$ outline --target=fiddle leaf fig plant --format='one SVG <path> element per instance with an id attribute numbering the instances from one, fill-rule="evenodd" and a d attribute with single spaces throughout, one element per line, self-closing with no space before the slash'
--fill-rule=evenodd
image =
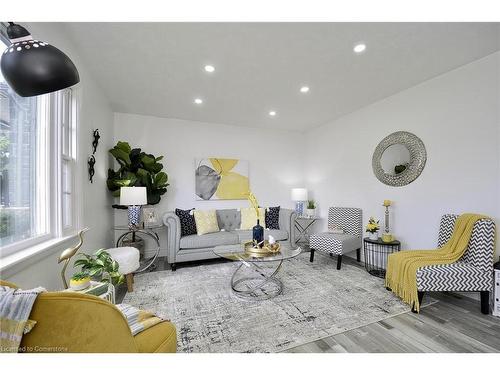
<path id="1" fill-rule="evenodd" d="M 163 156 L 156 157 L 151 154 L 147 154 L 139 148 L 132 149 L 129 143 L 120 141 L 108 152 L 113 156 L 120 166 L 118 170 L 108 169 L 107 187 L 115 198 L 120 196 L 120 188 L 132 186 L 146 187 L 148 204 L 153 205 L 159 203 L 162 195 L 166 193 L 168 184 L 168 175 L 162 170 L 164 165 L 159 162 L 163 159 Z"/>
<path id="2" fill-rule="evenodd" d="M 119 285 L 123 283 L 125 279 L 124 275 L 119 272 L 119 263 L 110 256 L 110 254 L 103 249 L 99 249 L 94 255 L 90 255 L 83 253 L 77 254 L 82 258 L 76 260 L 73 267 L 81 267 L 79 274 L 84 274 L 94 279 L 111 283 L 115 285 Z"/>

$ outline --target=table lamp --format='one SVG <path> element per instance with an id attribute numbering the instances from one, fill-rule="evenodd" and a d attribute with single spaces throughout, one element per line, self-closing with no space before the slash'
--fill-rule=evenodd
<path id="1" fill-rule="evenodd" d="M 296 202 L 295 209 L 296 213 L 300 216 L 303 216 L 304 204 L 304 202 L 308 200 L 308 193 L 307 189 L 303 188 L 293 188 L 291 192 L 291 199 Z"/>
<path id="2" fill-rule="evenodd" d="M 128 214 L 129 226 L 138 226 L 140 219 L 140 213 L 141 205 L 147 205 L 147 194 L 146 187 L 121 187 L 120 192 L 120 205 L 128 206 Z"/>

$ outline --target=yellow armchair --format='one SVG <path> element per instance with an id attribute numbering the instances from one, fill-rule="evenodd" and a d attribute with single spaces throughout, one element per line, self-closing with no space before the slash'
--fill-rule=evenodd
<path id="1" fill-rule="evenodd" d="M 176 328 L 171 322 L 163 322 L 149 328 L 133 337 L 126 320 L 119 310 L 112 304 L 98 297 L 83 294 L 68 292 L 45 292 L 38 296 L 29 318 L 37 322 L 32 331 L 22 337 L 21 347 L 24 352 L 72 352 L 103 353 L 107 352 L 120 353 L 171 353 L 176 352 Z M 0 285 L 15 287 L 15 285 L 0 280 Z"/>

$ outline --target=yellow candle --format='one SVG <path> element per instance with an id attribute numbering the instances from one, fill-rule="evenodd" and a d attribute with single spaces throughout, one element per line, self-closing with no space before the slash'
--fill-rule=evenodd
<path id="1" fill-rule="evenodd" d="M 389 200 L 384 200 L 383 205 L 383 206 L 387 207 L 391 205 L 391 201 Z"/>

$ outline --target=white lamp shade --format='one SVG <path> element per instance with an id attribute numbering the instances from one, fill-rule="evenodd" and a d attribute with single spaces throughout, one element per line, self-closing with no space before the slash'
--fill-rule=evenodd
<path id="1" fill-rule="evenodd" d="M 132 206 L 147 205 L 147 192 L 146 187 L 120 187 L 120 205 L 128 206 Z"/>
<path id="2" fill-rule="evenodd" d="M 297 202 L 303 201 L 307 201 L 308 199 L 308 193 L 307 189 L 303 188 L 293 188 L 291 192 L 291 200 Z"/>

